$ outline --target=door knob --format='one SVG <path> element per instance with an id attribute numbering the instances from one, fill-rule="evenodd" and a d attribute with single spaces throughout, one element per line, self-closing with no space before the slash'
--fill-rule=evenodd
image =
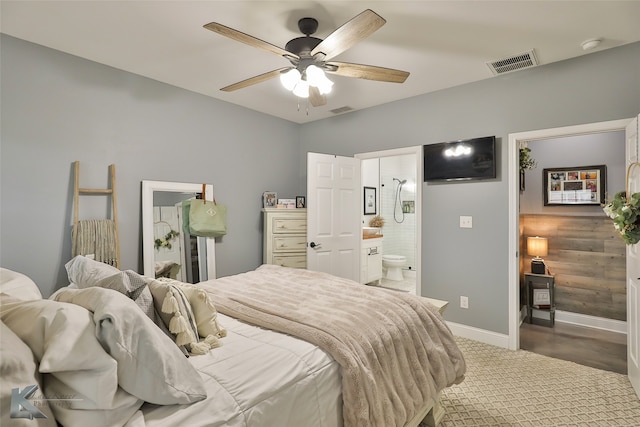
<path id="1" fill-rule="evenodd" d="M 312 242 L 308 245 L 312 248 L 320 248 L 321 244 L 317 244 L 314 242 Z"/>

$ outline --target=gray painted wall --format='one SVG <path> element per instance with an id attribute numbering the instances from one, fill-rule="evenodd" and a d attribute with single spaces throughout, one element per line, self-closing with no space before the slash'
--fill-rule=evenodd
<path id="1" fill-rule="evenodd" d="M 298 125 L 27 42 L 2 35 L 1 70 L 2 121 L 1 126 L 1 265 L 31 276 L 46 296 L 59 287 L 68 284 L 64 264 L 71 257 L 71 228 L 73 213 L 73 161 L 80 160 L 80 186 L 106 189 L 108 185 L 108 165 L 114 163 L 116 168 L 120 234 L 123 269 L 142 271 L 141 226 L 141 180 L 213 183 L 216 199 L 228 205 L 228 234 L 217 241 L 217 269 L 219 277 L 254 269 L 262 263 L 261 196 L 263 191 L 276 189 L 282 195 L 296 196 L 300 187 L 298 169 Z M 80 199 L 80 218 L 104 218 L 107 213 L 105 197 L 85 196 Z"/>
<path id="2" fill-rule="evenodd" d="M 507 152 L 508 134 L 513 133 L 635 117 L 640 111 L 640 42 L 574 59 L 500 76 L 486 80 L 307 124 L 303 127 L 301 136 L 302 152 L 313 151 L 345 155 L 490 135 L 497 136 L 500 155 L 497 179 L 481 182 L 423 184 L 422 295 L 452 301 L 446 312 L 446 320 L 504 334 L 508 334 L 508 203 Z M 459 215 L 473 215 L 473 229 L 459 229 Z M 461 294 L 469 297 L 469 310 L 458 308 Z"/>
<path id="3" fill-rule="evenodd" d="M 640 111 L 640 43 L 592 54 L 581 58 L 506 75 L 300 126 L 3 35 L 1 57 L 2 130 L 0 248 L 1 266 L 29 274 L 46 294 L 67 283 L 63 265 L 70 256 L 70 221 L 72 217 L 72 162 L 82 161 L 82 186 L 107 186 L 107 164 L 117 165 L 123 267 L 141 271 L 140 183 L 143 179 L 214 183 L 216 197 L 229 205 L 229 234 L 218 243 L 217 269 L 222 276 L 252 269 L 261 262 L 261 192 L 268 189 L 290 197 L 304 193 L 307 151 L 345 155 L 496 134 L 500 153 L 498 179 L 484 182 L 444 184 L 423 184 L 423 294 L 453 301 L 447 312 L 448 320 L 500 333 L 507 333 L 508 257 L 508 196 L 506 144 L 509 133 L 632 117 Z M 474 228 L 461 230 L 458 225 L 460 215 L 473 215 Z M 460 294 L 470 297 L 470 309 L 461 311 L 457 304 Z"/>
<path id="4" fill-rule="evenodd" d="M 525 171 L 525 190 L 520 193 L 520 214 L 577 215 L 603 215 L 600 205 L 594 206 L 544 206 L 543 191 L 543 169 L 550 168 L 577 167 L 595 165 L 607 165 L 607 200 L 613 197 L 616 192 L 624 190 L 626 173 L 625 162 L 625 138 L 624 131 L 597 134 L 576 136 L 533 141 L 528 144 L 531 149 L 531 156 L 538 162 L 535 169 Z"/>

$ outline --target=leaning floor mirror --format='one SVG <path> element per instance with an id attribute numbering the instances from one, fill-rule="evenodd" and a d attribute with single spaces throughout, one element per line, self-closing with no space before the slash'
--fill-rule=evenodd
<path id="1" fill-rule="evenodd" d="M 215 239 L 211 238 L 193 236 L 183 229 L 182 218 L 182 203 L 187 200 L 198 198 L 202 192 L 202 184 L 155 181 L 143 180 L 142 185 L 142 214 L 144 275 L 150 277 L 166 277 L 189 283 L 195 283 L 215 278 Z M 206 184 L 206 199 L 213 200 L 213 185 Z"/>

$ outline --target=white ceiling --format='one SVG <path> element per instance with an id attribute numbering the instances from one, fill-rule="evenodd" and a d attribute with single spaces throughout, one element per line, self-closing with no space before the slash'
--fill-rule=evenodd
<path id="1" fill-rule="evenodd" d="M 640 40 L 640 1 L 314 1 L 1 1 L 0 31 L 9 35 L 294 122 L 303 123 L 334 116 L 331 110 L 347 106 L 357 110 L 493 77 L 486 62 L 519 54 L 534 49 L 540 66 Z M 297 20 L 308 15 L 320 21 L 316 37 L 323 38 L 368 7 L 386 19 L 387 23 L 371 36 L 335 58 L 340 61 L 400 69 L 411 73 L 404 84 L 378 82 L 330 75 L 335 84 L 325 107 L 307 107 L 306 101 L 300 102 L 275 79 L 233 92 L 221 92 L 219 88 L 290 64 L 287 60 L 204 29 L 203 24 L 215 21 L 283 48 L 290 39 L 301 36 L 297 27 Z M 581 49 L 581 42 L 592 38 L 603 38 L 601 45 L 589 52 Z"/>

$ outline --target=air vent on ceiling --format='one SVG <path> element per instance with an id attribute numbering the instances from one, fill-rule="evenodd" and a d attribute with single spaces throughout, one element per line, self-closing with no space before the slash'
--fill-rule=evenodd
<path id="1" fill-rule="evenodd" d="M 539 65 L 533 49 L 524 53 L 501 59 L 486 62 L 487 65 L 495 75 L 497 75 L 533 67 Z"/>
<path id="2" fill-rule="evenodd" d="M 334 114 L 338 114 L 350 111 L 354 110 L 353 109 L 353 108 L 348 106 L 344 106 L 342 107 L 330 110 L 330 112 Z"/>

